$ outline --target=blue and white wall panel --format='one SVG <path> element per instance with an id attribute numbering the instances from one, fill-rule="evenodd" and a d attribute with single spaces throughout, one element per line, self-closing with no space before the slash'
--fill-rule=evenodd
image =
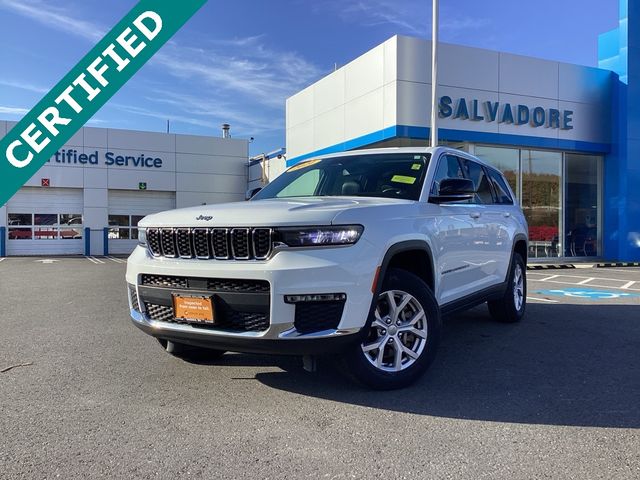
<path id="1" fill-rule="evenodd" d="M 522 144 L 521 135 L 530 146 L 577 150 L 606 151 L 610 142 L 610 95 L 612 76 L 609 71 L 462 46 L 442 44 L 439 54 L 439 97 L 450 96 L 455 104 L 463 97 L 470 107 L 474 99 L 478 101 L 478 113 L 486 118 L 477 121 L 450 117 L 440 119 L 439 127 L 445 131 L 454 131 L 454 136 L 474 141 Z M 287 100 L 287 148 L 289 163 L 310 154 L 348 149 L 396 136 L 395 126 L 400 137 L 412 131 L 426 137 L 430 117 L 431 43 L 418 38 L 395 36 Z M 520 103 L 532 110 L 536 107 L 572 111 L 572 129 L 550 128 L 546 126 L 535 127 L 530 123 L 518 125 L 488 120 L 484 104 L 488 102 L 500 102 L 499 116 L 506 102 L 515 109 Z"/>

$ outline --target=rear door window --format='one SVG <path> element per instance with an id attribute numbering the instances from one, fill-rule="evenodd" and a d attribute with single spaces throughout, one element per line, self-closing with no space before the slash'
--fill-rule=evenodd
<path id="1" fill-rule="evenodd" d="M 474 161 L 467 159 L 460 159 L 463 171 L 466 177 L 473 181 L 476 192 L 473 203 L 480 204 L 491 204 L 495 202 L 490 180 L 482 165 Z"/>
<path id="2" fill-rule="evenodd" d="M 502 175 L 496 171 L 489 168 L 487 171 L 497 197 L 495 202 L 498 204 L 504 204 L 513 205 L 513 198 L 512 198 L 506 183 Z"/>

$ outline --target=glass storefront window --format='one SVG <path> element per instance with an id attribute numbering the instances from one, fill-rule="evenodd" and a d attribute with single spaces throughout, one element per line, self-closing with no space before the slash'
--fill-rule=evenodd
<path id="1" fill-rule="evenodd" d="M 127 227 L 131 224 L 129 223 L 130 219 L 129 215 L 109 215 L 108 220 L 110 226 L 122 226 Z"/>
<path id="2" fill-rule="evenodd" d="M 82 225 L 83 222 L 81 214 L 60 214 L 60 222 L 59 220 L 60 225 Z"/>
<path id="3" fill-rule="evenodd" d="M 28 225 L 26 226 L 32 225 L 32 214 L 16 213 L 8 213 L 8 225 Z"/>
<path id="4" fill-rule="evenodd" d="M 109 239 L 116 240 L 134 240 L 138 239 L 138 231 L 137 226 L 139 221 L 143 219 L 145 215 L 122 215 L 118 214 L 116 215 L 109 215 L 109 226 L 114 228 L 109 228 Z"/>
<path id="5" fill-rule="evenodd" d="M 600 206 L 598 190 L 599 180 L 599 169 L 600 157 L 596 156 L 566 153 L 565 158 L 565 240 L 564 255 L 569 257 L 584 256 L 597 256 L 600 252 L 599 242 L 598 219 Z"/>
<path id="6" fill-rule="evenodd" d="M 8 228 L 8 240 L 31 240 L 33 237 L 31 228 Z"/>
<path id="7" fill-rule="evenodd" d="M 50 214 L 36 213 L 32 214 L 16 213 L 8 213 L 8 226 L 12 226 L 29 227 L 27 228 L 9 228 L 8 240 L 48 240 L 71 239 L 82 239 L 83 235 L 83 230 L 82 226 L 83 222 L 82 213 L 70 214 L 66 213 L 62 214 Z"/>
<path id="8" fill-rule="evenodd" d="M 40 227 L 36 227 L 34 230 L 34 239 L 39 240 L 54 240 L 58 238 L 58 232 L 57 228 Z"/>
<path id="9" fill-rule="evenodd" d="M 36 213 L 34 216 L 34 225 L 57 225 L 58 221 L 58 214 L 40 214 Z"/>
<path id="10" fill-rule="evenodd" d="M 131 223 L 132 227 L 137 227 L 138 224 L 144 217 L 145 216 L 133 215 L 131 217 Z M 138 239 L 138 229 L 136 228 L 132 228 L 131 231 L 131 239 Z"/>
<path id="11" fill-rule="evenodd" d="M 60 214 L 59 218 L 59 222 L 61 226 L 59 233 L 61 239 L 82 239 L 82 228 L 83 220 L 81 214 Z"/>
<path id="12" fill-rule="evenodd" d="M 521 150 L 522 183 L 522 208 L 529 224 L 529 257 L 557 257 L 562 256 L 560 237 L 561 215 L 561 188 L 562 154 L 558 152 L 527 150 Z"/>
<path id="13" fill-rule="evenodd" d="M 483 146 L 477 145 L 474 150 L 476 156 L 501 171 L 509 183 L 512 190 L 516 195 L 516 198 L 520 199 L 519 182 L 518 180 L 520 171 L 519 164 L 519 159 L 520 153 L 518 149 Z"/>

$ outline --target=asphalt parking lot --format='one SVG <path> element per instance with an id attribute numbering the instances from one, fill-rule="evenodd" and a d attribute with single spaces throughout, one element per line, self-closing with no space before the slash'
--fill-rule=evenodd
<path id="1" fill-rule="evenodd" d="M 0 369 L 23 364 L 0 374 L 0 478 L 406 478 L 533 479 L 640 478 L 640 268 L 529 271 L 529 301 L 526 319 L 518 325 L 495 324 L 484 306 L 446 320 L 439 355 L 427 375 L 415 387 L 395 392 L 369 392 L 347 381 L 326 361 L 314 375 L 303 371 L 297 358 L 228 354 L 219 361 L 189 362 L 168 356 L 156 343 L 129 323 L 122 260 L 105 258 L 10 258 L 0 262 Z"/>

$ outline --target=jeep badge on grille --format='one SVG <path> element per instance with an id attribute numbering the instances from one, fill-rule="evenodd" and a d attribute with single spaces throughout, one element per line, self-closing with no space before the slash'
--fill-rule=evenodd
<path id="1" fill-rule="evenodd" d="M 196 220 L 201 220 L 208 221 L 212 220 L 213 217 L 211 216 L 199 215 L 201 216 L 196 217 Z"/>

